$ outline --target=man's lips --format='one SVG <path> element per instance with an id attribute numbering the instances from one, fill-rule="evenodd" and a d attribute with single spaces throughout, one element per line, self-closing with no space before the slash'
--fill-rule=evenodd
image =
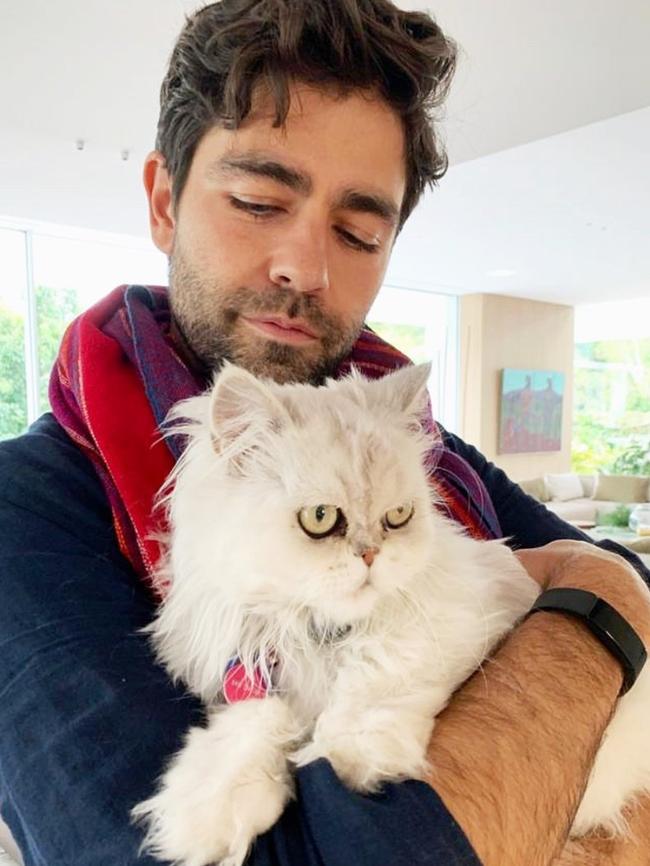
<path id="1" fill-rule="evenodd" d="M 242 316 L 245 322 L 258 331 L 274 339 L 279 341 L 297 344 L 313 342 L 318 337 L 303 321 L 263 315 L 254 317 Z"/>

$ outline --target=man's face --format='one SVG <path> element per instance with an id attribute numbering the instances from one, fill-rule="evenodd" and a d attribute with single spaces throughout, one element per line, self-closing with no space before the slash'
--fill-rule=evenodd
<path id="1" fill-rule="evenodd" d="M 199 142 L 175 215 L 169 205 L 167 230 L 153 228 L 157 245 L 170 256 L 170 296 L 173 315 L 194 352 L 211 368 L 225 357 L 260 376 L 269 376 L 278 381 L 321 381 L 350 350 L 381 284 L 395 236 L 405 185 L 404 135 L 400 119 L 382 100 L 357 92 L 340 99 L 324 91 L 297 85 L 292 91 L 291 107 L 284 128 L 272 128 L 273 106 L 259 91 L 250 115 L 238 130 L 212 129 Z M 155 185 L 164 183 L 166 173 L 158 156 L 158 177 L 149 196 L 156 196 Z"/>

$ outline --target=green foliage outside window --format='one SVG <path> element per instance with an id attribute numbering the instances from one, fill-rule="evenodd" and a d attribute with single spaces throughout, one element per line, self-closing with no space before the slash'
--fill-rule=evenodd
<path id="1" fill-rule="evenodd" d="M 27 405 L 24 352 L 24 332 L 23 317 L 0 303 L 0 439 L 9 438 L 24 430 L 27 424 Z"/>
<path id="2" fill-rule="evenodd" d="M 27 425 L 27 407 L 25 361 L 24 317 L 0 303 L 0 439 L 10 438 L 23 432 Z M 35 291 L 36 299 L 38 342 L 40 412 L 46 412 L 49 407 L 47 393 L 50 371 L 58 350 L 65 328 L 79 310 L 76 292 L 71 289 L 55 289 L 45 286 L 38 286 Z"/>
<path id="3" fill-rule="evenodd" d="M 579 344 L 576 348 L 576 363 L 574 383 L 574 420 L 572 454 L 572 470 L 581 474 L 603 471 L 619 474 L 650 474 L 650 338 L 637 340 L 616 340 Z"/>
<path id="4" fill-rule="evenodd" d="M 58 352 L 61 340 L 66 327 L 80 311 L 76 290 L 70 289 L 54 289 L 44 286 L 37 286 L 36 291 L 37 325 L 38 333 L 39 377 L 39 391 L 41 412 L 49 410 L 48 389 L 50 372 Z"/>
<path id="5" fill-rule="evenodd" d="M 612 465 L 612 472 L 616 474 L 641 475 L 650 475 L 650 438 L 640 441 L 633 441 L 622 451 L 617 456 Z"/>

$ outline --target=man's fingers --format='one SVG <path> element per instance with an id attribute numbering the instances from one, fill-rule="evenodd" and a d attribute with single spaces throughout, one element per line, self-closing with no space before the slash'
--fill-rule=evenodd
<path id="1" fill-rule="evenodd" d="M 515 550 L 515 554 L 530 576 L 543 588 L 547 585 L 550 576 L 549 569 L 550 565 L 548 553 L 545 552 L 545 548 Z"/>

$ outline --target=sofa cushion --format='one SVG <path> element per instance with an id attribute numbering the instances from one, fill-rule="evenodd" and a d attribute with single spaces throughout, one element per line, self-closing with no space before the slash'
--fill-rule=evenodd
<path id="1" fill-rule="evenodd" d="M 579 476 L 583 489 L 583 495 L 587 497 L 592 497 L 593 495 L 595 485 L 596 475 L 592 473 L 587 475 L 580 474 Z"/>
<path id="2" fill-rule="evenodd" d="M 544 478 L 540 477 L 537 477 L 529 480 L 520 481 L 519 485 L 524 492 L 541 502 L 547 502 L 549 498 Z"/>
<path id="3" fill-rule="evenodd" d="M 597 476 L 593 494 L 594 499 L 624 503 L 646 502 L 648 496 L 649 476 L 607 475 L 603 474 Z"/>
<path id="4" fill-rule="evenodd" d="M 575 473 L 564 473 L 560 474 L 545 474 L 545 482 L 552 501 L 566 501 L 583 497 L 584 493 L 581 481 Z"/>

